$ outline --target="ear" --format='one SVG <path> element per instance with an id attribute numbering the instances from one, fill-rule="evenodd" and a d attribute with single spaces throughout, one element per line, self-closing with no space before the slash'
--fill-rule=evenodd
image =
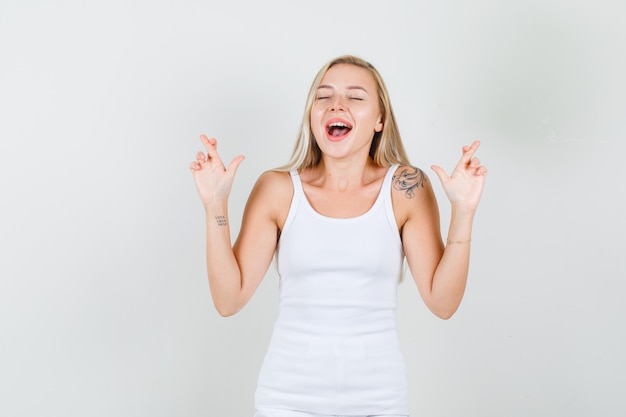
<path id="1" fill-rule="evenodd" d="M 382 131 L 384 126 L 382 120 L 381 121 L 382 115 L 377 121 L 375 125 L 375 132 L 380 132 Z"/>

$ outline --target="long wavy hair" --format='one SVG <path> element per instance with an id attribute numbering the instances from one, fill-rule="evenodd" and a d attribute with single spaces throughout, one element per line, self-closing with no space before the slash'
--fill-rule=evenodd
<path id="1" fill-rule="evenodd" d="M 362 59 L 351 55 L 344 55 L 330 61 L 320 69 L 313 81 L 308 94 L 301 126 L 293 152 L 288 163 L 278 168 L 279 171 L 289 171 L 295 169 L 300 170 L 316 166 L 321 161 L 322 153 L 317 144 L 311 128 L 310 118 L 318 87 L 327 71 L 335 65 L 348 64 L 364 68 L 371 73 L 376 83 L 379 100 L 379 105 L 382 116 L 383 128 L 381 132 L 375 132 L 373 138 L 370 149 L 369 156 L 376 165 L 386 167 L 396 164 L 405 165 L 410 164 L 404 148 L 392 108 L 387 88 L 381 76 L 374 66 Z"/>

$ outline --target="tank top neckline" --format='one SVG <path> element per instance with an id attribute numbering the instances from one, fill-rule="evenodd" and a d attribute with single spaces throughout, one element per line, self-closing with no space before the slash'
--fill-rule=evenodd
<path id="1" fill-rule="evenodd" d="M 305 209 L 313 216 L 326 221 L 335 222 L 352 222 L 360 220 L 370 216 L 379 207 L 384 203 L 385 199 L 390 198 L 390 185 L 392 176 L 399 165 L 395 164 L 388 168 L 374 203 L 370 206 L 368 210 L 361 214 L 356 216 L 343 218 L 327 216 L 320 213 L 312 206 L 305 193 L 301 179 L 297 170 L 292 170 L 290 173 L 292 177 L 294 186 L 294 198 L 298 198 L 302 203 Z"/>

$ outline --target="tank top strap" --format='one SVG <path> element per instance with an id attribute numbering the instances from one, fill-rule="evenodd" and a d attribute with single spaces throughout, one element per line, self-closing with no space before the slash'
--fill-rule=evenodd
<path id="1" fill-rule="evenodd" d="M 296 169 L 290 171 L 290 174 L 291 178 L 294 188 L 294 197 L 298 196 L 298 198 L 300 198 L 305 195 L 304 194 L 303 186 L 298 172 Z"/>
<path id="2" fill-rule="evenodd" d="M 292 224 L 302 200 L 305 196 L 301 180 L 298 171 L 294 169 L 289 172 L 292 181 L 293 187 L 294 192 L 289 210 L 282 229 L 281 234 L 288 230 L 291 225 Z"/>
<path id="3" fill-rule="evenodd" d="M 384 203 L 386 216 L 390 227 L 396 232 L 394 233 L 399 235 L 396 219 L 393 208 L 392 200 L 391 195 L 392 194 L 393 178 L 396 171 L 400 164 L 393 164 L 389 169 L 384 179 L 383 184 L 381 188 L 381 192 L 383 196 L 383 201 Z"/>
<path id="4" fill-rule="evenodd" d="M 399 164 L 395 164 L 391 166 L 390 166 L 384 178 L 381 190 L 385 190 L 387 189 L 390 191 L 384 193 L 384 198 L 386 199 L 390 199 L 391 197 L 391 189 L 393 177 L 396 171 L 399 166 Z"/>

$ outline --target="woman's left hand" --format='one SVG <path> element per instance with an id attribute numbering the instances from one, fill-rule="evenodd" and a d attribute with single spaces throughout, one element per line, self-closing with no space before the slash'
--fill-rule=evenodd
<path id="1" fill-rule="evenodd" d="M 480 145 L 480 141 L 474 141 L 470 146 L 463 146 L 463 155 L 450 176 L 447 175 L 443 168 L 436 165 L 431 167 L 440 179 L 444 190 L 452 206 L 462 209 L 475 211 L 477 207 L 481 197 L 486 177 L 487 171 L 486 167 L 482 166 L 479 159 L 473 156 Z"/>

